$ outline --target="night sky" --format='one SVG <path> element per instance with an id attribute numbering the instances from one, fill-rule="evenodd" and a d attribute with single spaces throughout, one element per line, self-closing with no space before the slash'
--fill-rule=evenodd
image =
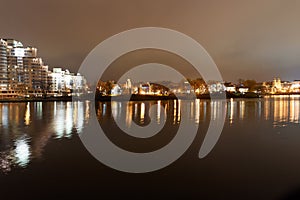
<path id="1" fill-rule="evenodd" d="M 192 1 L 172 0 L 157 1 L 141 0 L 108 0 L 104 1 L 98 0 L 28 0 L 24 1 L 16 0 L 1 0 L 0 25 L 0 38 L 13 38 L 21 41 L 26 45 L 36 46 L 39 50 L 39 56 L 51 67 L 62 67 L 77 70 L 88 53 L 98 44 L 105 39 L 115 34 L 132 28 L 154 26 L 173 29 L 189 35 L 200 43 L 213 58 L 220 70 L 225 80 L 237 81 L 238 78 L 262 80 L 271 80 L 275 77 L 280 77 L 285 80 L 300 79 L 300 1 L 294 0 L 250 0 L 246 1 L 236 0 L 221 1 L 217 0 L 196 0 Z"/>

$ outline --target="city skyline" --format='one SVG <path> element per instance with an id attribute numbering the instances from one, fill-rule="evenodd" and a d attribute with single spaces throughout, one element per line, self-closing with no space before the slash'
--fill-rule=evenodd
<path id="1" fill-rule="evenodd" d="M 109 76 L 110 71 L 104 75 L 106 81 L 117 81 L 121 83 L 126 81 L 129 78 L 136 82 L 154 82 L 167 81 L 177 83 L 185 79 L 198 79 L 203 77 L 193 75 L 185 77 L 179 72 L 175 70 L 171 67 L 165 64 L 155 63 L 147 63 L 135 66 L 120 77 L 119 76 L 119 80 L 114 79 L 118 73 L 112 73 L 113 75 L 107 79 L 107 75 Z M 17 60 L 15 62 L 13 57 L 19 57 L 26 60 L 18 61 L 23 63 L 21 67 L 41 67 L 41 70 L 46 71 L 43 73 L 49 73 L 48 69 L 53 70 L 53 72 L 59 73 L 64 70 L 66 70 L 66 73 L 75 74 L 68 71 L 70 70 L 65 67 L 59 67 L 48 65 L 43 62 L 43 58 L 39 57 L 37 53 L 38 48 L 34 47 L 30 45 L 26 46 L 23 45 L 24 42 L 12 38 L 8 39 L 1 38 L 1 43 L 2 57 L 4 54 L 9 58 L 3 63 L 1 65 L 2 68 L 6 68 L 5 63 L 8 65 L 18 65 Z M 255 78 L 251 79 L 246 79 L 242 77 L 239 77 L 235 80 L 224 79 L 224 82 L 231 82 L 237 84 L 242 80 L 254 80 L 260 83 L 267 82 L 271 82 L 278 78 L 284 82 L 291 82 L 300 80 L 300 76 L 295 79 L 282 79 L 280 75 L 272 78 L 258 81 Z M 13 80 L 6 80 L 12 85 L 13 81 L 16 86 L 17 77 L 8 77 Z M 26 84 L 28 84 L 32 87 L 34 87 L 34 82 L 31 83 L 27 80 Z M 118 59 L 116 66 L 120 67 L 120 61 Z M 164 77 L 157 77 L 158 74 L 164 74 Z M 1 73 L 3 74 L 5 70 L 1 70 Z M 102 76 L 99 80 L 103 81 Z M 125 61 L 126 68 L 128 64 Z M 12 74 L 17 75 L 17 72 Z M 2 74 L 0 77 L 4 77 Z"/>
<path id="2" fill-rule="evenodd" d="M 78 73 L 72 73 L 67 69 L 65 70 L 61 68 L 53 67 L 52 71 L 49 70 L 49 66 L 44 64 L 43 59 L 37 55 L 38 49 L 31 46 L 24 46 L 22 42 L 14 39 L 4 39 L 0 38 L 0 98 L 9 98 L 32 97 L 47 97 L 60 95 L 68 93 L 69 94 L 80 94 L 84 92 L 88 89 L 85 77 Z"/>
<path id="3" fill-rule="evenodd" d="M 14 8 L 13 16 L 10 9 L 6 9 L 2 11 L 3 16 L 9 16 L 9 20 L 5 17 L 0 19 L 2 26 L 0 36 L 6 38 L 12 37 L 42 49 L 41 55 L 45 61 L 53 66 L 70 66 L 72 71 L 76 71 L 88 53 L 100 42 L 113 35 L 131 28 L 153 26 L 174 29 L 190 36 L 203 45 L 214 60 L 219 68 L 225 80 L 235 80 L 239 78 L 265 80 L 280 76 L 285 80 L 294 80 L 300 76 L 300 65 L 298 49 L 300 48 L 298 37 L 300 30 L 298 23 L 300 14 L 297 10 L 300 2 L 294 1 L 267 0 L 263 2 L 259 1 L 251 1 L 243 2 L 231 0 L 226 2 L 214 1 L 192 1 L 186 2 L 169 0 L 155 3 L 144 1 L 120 2 L 110 1 L 96 1 L 92 0 L 84 1 L 39 1 L 31 0 L 24 2 L 13 0 L 6 0 L 1 3 L 4 8 Z"/>

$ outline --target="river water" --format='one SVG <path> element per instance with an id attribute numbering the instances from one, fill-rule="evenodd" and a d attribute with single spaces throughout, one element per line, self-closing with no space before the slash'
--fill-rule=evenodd
<path id="1" fill-rule="evenodd" d="M 0 103 L 0 179 L 1 197 L 33 199 L 52 198 L 91 197 L 95 196 L 101 198 L 173 199 L 183 198 L 212 199 L 286 199 L 290 197 L 299 197 L 300 185 L 300 96 L 276 96 L 257 99 L 229 99 L 225 102 L 205 100 L 182 100 L 134 102 L 98 102 L 94 108 L 89 101 L 57 102 Z M 189 125 L 198 127 L 198 132 L 190 148 L 177 160 L 169 166 L 154 172 L 138 174 L 127 173 L 118 171 L 104 165 L 97 160 L 86 150 L 79 137 L 83 133 L 95 111 L 102 128 L 109 139 L 118 146 L 126 150 L 139 153 L 150 152 L 162 148 L 174 138 L 178 129 L 183 116 L 187 117 Z M 226 113 L 225 124 L 220 138 L 210 153 L 205 158 L 199 159 L 198 154 L 210 122 L 218 117 L 218 108 L 224 106 Z M 144 127 L 151 122 L 164 125 L 161 131 L 156 135 L 150 138 L 136 138 L 123 133 L 116 124 L 114 119 L 123 119 L 125 127 L 130 128 L 134 123 Z M 154 110 L 150 121 L 149 107 L 156 105 Z"/>

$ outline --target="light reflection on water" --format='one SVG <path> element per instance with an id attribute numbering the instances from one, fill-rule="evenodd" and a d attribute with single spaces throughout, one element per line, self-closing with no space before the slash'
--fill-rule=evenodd
<path id="1" fill-rule="evenodd" d="M 184 104 L 188 109 L 186 110 L 188 116 L 190 116 L 190 120 L 197 124 L 211 119 L 214 120 L 218 118 L 220 108 L 224 105 L 219 101 L 213 101 L 196 99 L 195 101 L 174 100 L 170 101 L 159 101 L 137 102 L 114 102 L 110 103 L 106 102 L 98 102 L 98 116 L 101 118 L 106 117 L 110 117 L 110 113 L 106 112 L 107 108 L 111 109 L 113 117 L 126 119 L 126 124 L 128 128 L 133 121 L 140 125 L 147 123 L 147 116 L 149 116 L 149 108 L 157 103 L 158 106 L 154 116 L 157 123 L 162 123 L 161 116 L 165 113 L 161 113 L 161 106 L 163 106 L 168 115 L 173 119 L 171 123 L 176 124 L 180 123 L 181 117 L 181 108 Z M 272 121 L 274 127 L 283 127 L 289 124 L 299 124 L 300 120 L 300 96 L 280 96 L 268 97 L 261 99 L 229 99 L 226 104 L 227 114 L 227 121 L 230 125 L 255 118 L 259 120 Z M 124 106 L 126 109 L 125 114 L 123 108 Z"/>
<path id="2" fill-rule="evenodd" d="M 274 96 L 261 99 L 228 99 L 225 104 L 219 101 L 202 100 L 198 99 L 194 101 L 182 100 L 134 102 L 97 102 L 96 111 L 99 119 L 105 120 L 113 117 L 117 119 L 124 119 L 124 122 L 129 129 L 133 123 L 143 126 L 149 124 L 150 120 L 154 120 L 158 124 L 166 123 L 163 115 L 167 115 L 169 119 L 167 126 L 176 126 L 181 120 L 182 113 L 181 108 L 184 108 L 185 116 L 188 116 L 190 124 L 196 125 L 214 120 L 218 118 L 219 110 L 225 105 L 227 112 L 226 125 L 230 127 L 239 124 L 247 123 L 252 120 L 267 122 L 270 124 L 270 129 L 283 128 L 292 125 L 299 125 L 300 121 L 300 96 Z M 88 121 L 90 114 L 90 102 L 29 102 L 27 103 L 0 103 L 0 171 L 4 172 L 8 172 L 17 166 L 23 168 L 29 165 L 32 160 L 42 157 L 43 151 L 45 147 L 51 138 L 55 139 L 72 138 L 72 134 L 77 133 L 81 133 Z M 150 119 L 149 107 L 157 104 L 157 108 L 152 110 L 154 119 Z"/>
<path id="3" fill-rule="evenodd" d="M 0 171 L 7 172 L 11 171 L 13 167 L 17 166 L 23 168 L 27 167 L 31 160 L 37 158 L 41 157 L 45 146 L 51 138 L 57 139 L 66 138 L 71 138 L 73 133 L 81 133 L 82 130 L 89 117 L 89 102 L 30 102 L 26 103 L 0 103 Z"/>

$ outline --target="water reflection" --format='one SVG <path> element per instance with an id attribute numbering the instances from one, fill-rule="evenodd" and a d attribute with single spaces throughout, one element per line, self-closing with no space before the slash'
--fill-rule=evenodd
<path id="1" fill-rule="evenodd" d="M 15 150 L 14 155 L 16 159 L 16 162 L 19 166 L 24 167 L 29 163 L 31 153 L 30 151 L 30 147 L 28 143 L 29 140 L 30 139 L 24 136 L 20 138 L 15 141 Z"/>
<path id="2" fill-rule="evenodd" d="M 300 109 L 299 104 L 300 100 L 300 96 L 295 95 L 293 96 L 289 96 L 281 95 L 279 96 L 275 96 L 272 98 L 265 98 L 263 104 L 264 119 L 267 120 L 273 120 L 273 123 L 274 127 L 282 126 L 283 127 L 287 125 L 289 123 L 299 123 L 299 115 L 300 115 L 299 111 Z"/>
<path id="3" fill-rule="evenodd" d="M 123 102 L 98 102 L 97 109 L 97 114 L 99 119 L 105 122 L 106 120 L 111 118 L 120 119 L 125 119 L 126 127 L 130 128 L 133 122 L 141 126 L 149 124 L 150 120 L 154 120 L 158 124 L 164 123 L 163 115 L 166 115 L 170 120 L 168 121 L 175 125 L 179 124 L 181 120 L 183 109 L 185 113 L 186 111 L 185 116 L 189 117 L 189 121 L 193 124 L 198 124 L 202 122 L 209 121 L 210 119 L 214 120 L 218 118 L 220 113 L 221 106 L 224 106 L 221 101 L 213 101 L 197 99 L 193 101 L 187 100 L 166 100 L 139 102 L 141 101 Z M 156 109 L 152 110 L 153 114 L 152 113 L 153 119 L 150 118 L 150 108 L 156 104 Z"/>
<path id="4" fill-rule="evenodd" d="M 13 167 L 18 166 L 23 168 L 27 166 L 33 158 L 40 158 L 45 147 L 51 138 L 57 139 L 66 138 L 71 138 L 73 133 L 80 133 L 82 130 L 89 117 L 89 102 L 29 102 L 27 103 L 0 103 L 0 171 L 5 172 L 9 172 Z"/>
<path id="5" fill-rule="evenodd" d="M 230 127 L 252 122 L 267 124 L 272 129 L 281 128 L 300 124 L 300 96 L 274 96 L 261 99 L 228 99 L 226 103 L 219 101 L 212 101 L 199 99 L 193 100 L 148 101 L 142 102 L 137 101 L 127 102 L 98 102 L 96 108 L 98 118 L 110 126 L 112 118 L 123 120 L 126 127 L 129 128 L 133 126 L 133 123 L 143 126 L 148 125 L 153 119 L 156 124 L 164 124 L 171 129 L 179 124 L 183 116 L 187 116 L 190 125 L 197 125 L 217 119 L 221 109 L 225 106 L 227 112 L 226 125 Z M 86 102 L 51 102 L 11 103 L 0 103 L 0 170 L 4 172 L 9 172 L 14 166 L 25 167 L 33 160 L 42 157 L 44 149 L 50 139 L 70 139 L 74 133 L 81 133 L 89 118 L 90 114 L 90 102 Z M 155 110 L 150 107 L 156 105 Z"/>
<path id="6" fill-rule="evenodd" d="M 176 100 L 166 101 L 131 102 L 114 102 L 110 103 L 106 102 L 99 102 L 97 110 L 99 118 L 110 118 L 111 112 L 114 118 L 125 119 L 127 127 L 130 127 L 133 121 L 139 125 L 148 124 L 150 120 L 149 115 L 149 108 L 154 105 L 157 105 L 157 109 L 155 112 L 154 119 L 158 124 L 162 122 L 161 117 L 165 114 L 161 111 L 161 107 L 164 107 L 165 112 L 174 125 L 180 123 L 181 119 L 181 108 L 183 105 L 189 109 L 184 110 L 192 121 L 196 124 L 198 124 L 206 121 L 218 119 L 219 111 L 223 105 L 220 101 L 213 101 L 196 99 L 195 101 Z M 229 125 L 233 125 L 236 123 L 245 122 L 248 120 L 258 120 L 272 121 L 273 127 L 284 126 L 290 123 L 295 124 L 300 124 L 300 96 L 293 95 L 295 96 L 280 96 L 268 97 L 261 99 L 231 99 L 227 100 L 226 108 L 227 112 L 227 121 Z"/>

